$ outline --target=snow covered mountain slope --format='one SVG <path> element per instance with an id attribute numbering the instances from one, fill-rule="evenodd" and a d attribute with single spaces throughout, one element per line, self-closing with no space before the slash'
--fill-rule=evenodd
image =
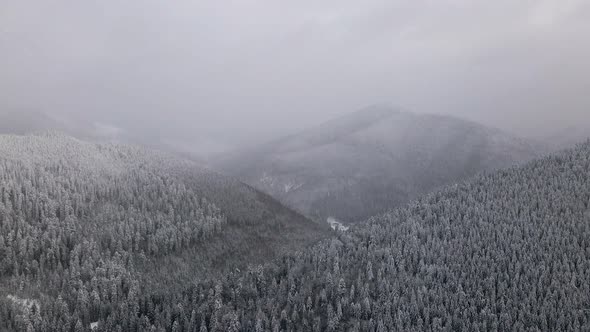
<path id="1" fill-rule="evenodd" d="M 535 144 L 495 129 L 452 117 L 404 112 L 390 107 L 374 106 L 325 123 L 298 134 L 283 138 L 255 149 L 238 153 L 220 160 L 216 166 L 222 171 L 236 176 L 245 182 L 270 194 L 284 203 L 309 216 L 323 221 L 332 216 L 347 222 L 353 222 L 395 207 L 437 187 L 463 179 L 482 171 L 506 167 L 533 158 L 542 149 Z"/>
<path id="2" fill-rule="evenodd" d="M 135 259 L 141 257 L 141 264 L 133 265 L 146 282 L 161 282 L 168 278 L 167 285 L 187 282 L 196 278 L 243 266 L 247 263 L 263 263 L 281 252 L 302 248 L 329 234 L 329 226 L 317 224 L 281 204 L 266 194 L 238 181 L 198 167 L 193 162 L 164 153 L 127 145 L 90 143 L 57 132 L 23 136 L 0 134 L 0 218 L 14 218 L 14 223 L 0 225 L 0 241 L 11 242 L 10 227 L 17 225 L 23 238 L 41 236 L 55 227 L 68 230 L 68 236 L 57 239 L 56 246 L 67 240 L 67 250 L 78 247 L 82 250 L 92 247 L 98 256 L 109 257 L 116 252 Z M 41 259 L 33 256 L 28 262 Z"/>

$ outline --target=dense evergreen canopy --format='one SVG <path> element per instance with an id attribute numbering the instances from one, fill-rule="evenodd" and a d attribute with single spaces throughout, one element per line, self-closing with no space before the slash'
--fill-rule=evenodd
<path id="1" fill-rule="evenodd" d="M 0 308 L 0 331 L 3 323 L 10 330 L 17 329 L 54 330 L 60 328 L 67 330 L 73 316 L 86 329 L 94 322 L 113 315 L 121 301 L 129 296 L 129 292 L 144 293 L 148 285 L 168 290 L 175 289 L 178 284 L 252 261 L 260 261 L 276 248 L 294 246 L 278 236 L 252 235 L 243 229 L 251 229 L 256 233 L 273 232 L 299 239 L 306 225 L 316 234 L 307 238 L 310 242 L 325 234 L 325 230 L 252 189 L 238 182 L 198 168 L 193 163 L 144 149 L 118 145 L 86 143 L 58 133 L 26 136 L 0 136 Z M 22 320 L 23 315 L 53 315 L 47 309 L 62 304 L 66 308 L 77 310 L 55 321 Z M 226 267 L 221 257 L 236 256 Z M 222 205 L 224 211 L 209 199 Z M 247 247 L 243 242 L 256 242 Z"/>
<path id="2" fill-rule="evenodd" d="M 484 175 L 426 196 L 406 206 L 372 218 L 365 223 L 307 249 L 286 255 L 272 263 L 226 274 L 220 278 L 196 281 L 174 292 L 148 288 L 133 277 L 133 267 L 141 257 L 175 250 L 194 241 L 206 241 L 208 233 L 199 231 L 210 220 L 213 232 L 225 227 L 224 217 L 212 204 L 183 198 L 187 189 L 177 184 L 171 194 L 176 200 L 149 207 L 165 221 L 141 226 L 125 218 L 135 218 L 134 211 L 144 209 L 133 197 L 165 189 L 156 187 L 136 194 L 133 189 L 150 170 L 130 170 L 110 180 L 71 182 L 60 176 L 61 169 L 27 169 L 26 165 L 14 166 L 5 161 L 3 165 L 2 227 L 0 250 L 11 261 L 3 261 L 3 278 L 16 281 L 21 290 L 47 279 L 49 287 L 44 295 L 31 294 L 0 299 L 0 316 L 8 330 L 37 331 L 100 331 L 478 331 L 590 331 L 590 142 L 562 154 L 541 159 L 521 167 Z M 88 215 L 113 217 L 122 225 L 105 224 L 106 237 L 89 232 L 98 223 L 85 219 Z M 86 204 L 61 207 L 59 197 L 66 197 L 71 186 L 85 188 L 78 200 Z M 175 229 L 193 226 L 197 231 L 161 243 L 157 233 L 175 234 Z M 88 210 L 95 195 L 105 195 L 116 209 L 106 204 L 95 211 Z M 174 215 L 202 215 L 190 226 L 171 217 L 169 205 L 173 207 Z M 150 240 L 152 236 L 159 249 L 151 252 Z M 36 251 L 38 244 L 52 249 Z M 108 191 L 97 184 L 109 182 Z M 27 184 L 33 182 L 34 194 Z"/>

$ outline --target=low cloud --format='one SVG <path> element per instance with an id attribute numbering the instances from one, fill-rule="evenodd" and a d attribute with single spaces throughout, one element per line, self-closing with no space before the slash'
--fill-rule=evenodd
<path id="1" fill-rule="evenodd" d="M 453 114 L 525 134 L 531 134 L 588 120 L 590 97 L 586 91 L 590 83 L 590 46 L 586 39 L 590 32 L 590 4 L 584 0 L 500 1 L 443 0 L 393 1 L 382 0 L 354 1 L 271 1 L 265 0 L 227 1 L 83 1 L 61 0 L 38 2 L 7 0 L 0 3 L 0 107 L 31 109 L 104 123 L 136 133 L 178 141 L 201 139 L 227 145 L 250 143 L 289 133 L 370 104 L 390 102 L 418 112 Z"/>

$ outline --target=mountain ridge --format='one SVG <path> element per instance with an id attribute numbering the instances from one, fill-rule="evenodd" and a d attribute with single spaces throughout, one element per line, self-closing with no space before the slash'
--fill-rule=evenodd
<path id="1" fill-rule="evenodd" d="M 331 216 L 349 222 L 363 219 L 371 215 L 406 202 L 410 199 L 444 184 L 474 175 L 480 171 L 500 168 L 530 159 L 544 150 L 534 143 L 499 130 L 470 121 L 448 116 L 413 113 L 391 107 L 371 106 L 359 111 L 331 120 L 295 134 L 220 159 L 214 167 L 270 194 L 285 204 L 312 218 L 323 220 Z M 349 210 L 339 215 L 339 210 Z M 357 209 L 358 213 L 350 210 Z"/>

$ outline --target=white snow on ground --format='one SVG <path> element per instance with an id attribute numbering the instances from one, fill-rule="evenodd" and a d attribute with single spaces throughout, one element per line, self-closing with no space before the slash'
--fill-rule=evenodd
<path id="1" fill-rule="evenodd" d="M 296 190 L 300 188 L 301 188 L 303 184 L 293 183 L 295 182 L 290 182 L 284 185 L 285 193 L 290 193 L 288 192 Z"/>
<path id="2" fill-rule="evenodd" d="M 32 310 L 33 307 L 35 307 L 37 311 L 40 311 L 40 304 L 38 300 L 26 299 L 22 299 L 16 296 L 10 295 L 6 297 L 10 300 L 15 304 L 19 306 L 24 310 Z"/>
<path id="3" fill-rule="evenodd" d="M 286 183 L 279 178 L 273 176 L 264 171 L 259 181 L 261 183 L 275 191 L 284 191 L 284 193 L 288 193 L 292 191 L 296 190 L 302 187 L 304 183 L 300 183 L 293 181 L 287 181 Z"/>
<path id="4" fill-rule="evenodd" d="M 342 222 L 338 221 L 336 218 L 332 217 L 328 217 L 327 219 L 327 223 L 330 225 L 333 230 L 343 231 L 347 231 L 350 227 L 349 226 L 345 226 Z"/>

